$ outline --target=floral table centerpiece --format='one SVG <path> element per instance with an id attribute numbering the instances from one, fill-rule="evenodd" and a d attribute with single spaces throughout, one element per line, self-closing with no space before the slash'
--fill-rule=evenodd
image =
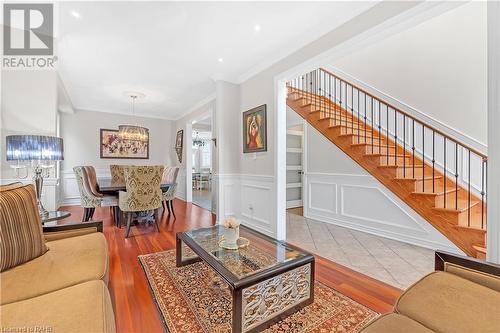
<path id="1" fill-rule="evenodd" d="M 230 218 L 225 219 L 223 223 L 224 231 L 224 238 L 226 242 L 226 244 L 231 245 L 237 245 L 237 242 L 239 238 L 239 231 L 240 221 L 234 217 L 230 217 Z"/>

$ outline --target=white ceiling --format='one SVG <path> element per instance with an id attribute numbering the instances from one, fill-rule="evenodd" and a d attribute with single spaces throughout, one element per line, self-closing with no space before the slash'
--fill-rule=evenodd
<path id="1" fill-rule="evenodd" d="M 130 99 L 124 95 L 125 91 L 136 91 L 144 93 L 146 97 L 136 102 L 136 115 L 176 119 L 188 112 L 191 107 L 214 93 L 213 77 L 222 77 L 232 81 L 238 81 L 254 69 L 269 65 L 319 37 L 374 5 L 376 2 L 351 2 L 60 2 L 59 9 L 60 16 L 58 53 L 60 75 L 75 109 L 131 114 Z M 260 26 L 260 31 L 255 31 L 256 24 Z"/>

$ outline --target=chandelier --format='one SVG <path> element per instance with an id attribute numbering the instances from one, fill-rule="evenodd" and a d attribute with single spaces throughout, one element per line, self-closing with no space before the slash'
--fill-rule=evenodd
<path id="1" fill-rule="evenodd" d="M 121 140 L 141 142 L 147 143 L 149 140 L 149 130 L 144 127 L 133 125 L 119 125 L 118 128 L 119 129 L 118 136 Z M 135 115 L 135 100 L 140 97 L 144 97 L 144 95 L 139 93 L 126 93 L 131 98 L 132 102 L 132 115 Z"/>
<path id="2" fill-rule="evenodd" d="M 199 137 L 199 132 L 196 132 L 196 136 L 193 140 L 192 143 L 195 147 L 196 146 L 200 147 L 205 145 L 206 143 L 207 142 Z"/>

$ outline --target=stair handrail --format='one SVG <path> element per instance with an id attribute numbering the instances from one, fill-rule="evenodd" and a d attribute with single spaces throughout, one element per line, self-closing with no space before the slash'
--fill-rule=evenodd
<path id="1" fill-rule="evenodd" d="M 413 115 L 396 107 L 383 99 L 376 96 L 358 85 L 352 83 L 324 68 L 320 68 L 320 70 L 329 74 L 333 76 L 342 81 L 346 82 L 357 90 L 363 92 L 363 93 L 395 110 L 409 118 L 423 124 L 430 129 L 434 131 L 444 137 L 456 143 L 480 156 L 486 161 L 489 157 L 484 153 L 480 151 L 475 148 L 468 145 L 431 125 L 419 119 Z"/>

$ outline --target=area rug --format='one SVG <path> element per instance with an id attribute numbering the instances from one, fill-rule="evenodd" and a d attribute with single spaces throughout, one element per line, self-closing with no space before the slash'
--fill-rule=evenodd
<path id="1" fill-rule="evenodd" d="M 177 268 L 175 264 L 175 250 L 139 256 L 139 260 L 143 268 L 153 297 L 168 332 L 173 333 L 189 332 L 220 333 L 231 332 L 231 297 L 228 287 L 210 267 L 201 262 Z M 344 295 L 316 281 L 315 286 L 315 302 L 263 331 L 267 333 L 284 332 L 290 333 L 309 332 L 356 332 L 378 314 Z"/>

